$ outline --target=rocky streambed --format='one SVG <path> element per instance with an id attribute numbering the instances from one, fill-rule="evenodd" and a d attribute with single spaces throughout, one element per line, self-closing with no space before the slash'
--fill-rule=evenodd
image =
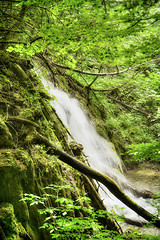
<path id="1" fill-rule="evenodd" d="M 160 192 L 160 165 L 159 163 L 147 162 L 143 162 L 141 163 L 128 163 L 126 169 L 127 167 L 126 175 L 127 177 L 134 186 L 141 190 L 147 190 L 152 192 L 153 193 Z"/>

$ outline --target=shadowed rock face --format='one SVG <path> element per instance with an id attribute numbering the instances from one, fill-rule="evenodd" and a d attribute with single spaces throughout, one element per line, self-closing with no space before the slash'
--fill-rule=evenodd
<path id="1" fill-rule="evenodd" d="M 13 139 L 11 133 L 10 133 L 8 128 L 4 122 L 1 122 L 0 125 L 0 147 L 12 147 L 14 146 L 13 141 Z"/>
<path id="2" fill-rule="evenodd" d="M 0 229 L 0 235 L 1 239 L 6 239 L 5 236 L 6 235 L 10 236 L 10 238 L 15 239 L 19 239 L 19 235 L 20 236 L 23 238 L 27 237 L 27 234 L 25 229 L 22 225 L 21 222 L 18 222 L 15 216 L 14 212 L 14 208 L 12 204 L 4 202 L 0 204 L 0 220 L 1 224 Z"/>
<path id="3" fill-rule="evenodd" d="M 51 161 L 45 152 L 41 147 L 27 144 L 25 146 L 25 140 L 34 134 L 35 127 L 29 124 L 30 120 L 38 124 L 39 118 L 43 125 L 42 129 L 46 131 L 47 127 L 44 122 L 42 104 L 40 100 L 39 92 L 34 89 L 37 85 L 36 79 L 30 79 L 31 74 L 27 71 L 25 71 L 26 67 L 23 61 L 18 62 L 18 58 L 10 56 L 10 54 L 0 51 L 0 74 L 0 155 L 0 239 L 8 239 L 9 236 L 15 239 L 49 240 L 50 238 L 47 232 L 38 229 L 42 224 L 42 219 L 37 212 L 36 207 L 30 208 L 26 202 L 20 201 L 23 197 L 23 193 L 31 193 L 39 196 L 42 192 L 43 187 L 55 182 L 61 185 L 62 177 L 62 173 L 56 157 Z M 52 129 L 50 128 L 48 135 L 50 134 L 53 142 L 58 141 Z M 26 120 L 21 122 L 17 119 Z M 36 95 L 36 100 L 33 99 Z M 12 66 L 16 66 L 16 69 Z"/>
<path id="4" fill-rule="evenodd" d="M 38 188 L 36 182 L 36 168 L 39 166 L 34 164 L 32 159 L 29 155 L 25 150 L 5 149 L 0 149 L 0 174 L 1 178 L 0 191 L 0 224 L 3 231 L 6 237 L 10 236 L 15 237 L 12 239 L 39 239 L 46 239 L 45 233 L 43 232 L 40 233 L 37 226 L 42 224 L 42 219 L 39 218 L 36 212 L 36 208 L 29 208 L 26 202 L 20 200 L 23 198 L 23 194 L 29 192 L 38 193 Z M 34 221 L 32 218 L 34 214 Z M 40 234 L 42 237 L 40 238 Z M 31 238 L 27 237 L 30 236 Z"/>

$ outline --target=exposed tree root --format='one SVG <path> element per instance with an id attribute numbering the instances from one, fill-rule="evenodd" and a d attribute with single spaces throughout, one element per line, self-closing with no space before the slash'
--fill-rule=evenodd
<path id="1" fill-rule="evenodd" d="M 31 125 L 37 128 L 40 128 L 38 124 L 30 120 L 19 117 L 15 116 L 17 117 L 10 117 L 6 120 L 8 121 L 11 121 L 21 123 L 27 125 Z"/>

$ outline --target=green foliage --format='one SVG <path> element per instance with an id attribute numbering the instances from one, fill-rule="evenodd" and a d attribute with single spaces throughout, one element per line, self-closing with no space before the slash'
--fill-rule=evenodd
<path id="1" fill-rule="evenodd" d="M 157 45 L 159 41 L 159 37 L 158 33 L 159 29 L 157 23 L 159 19 L 159 8 L 158 1 L 153 1 L 151 4 L 140 1 L 129 1 L 109 1 L 105 2 L 99 1 L 84 1 L 80 0 L 64 1 L 50 1 L 26 0 L 12 3 L 12 12 L 4 6 L 2 8 L 2 27 L 6 27 L 5 24 L 10 26 L 9 21 L 6 23 L 7 20 L 13 20 L 15 15 L 21 14 L 23 8 L 25 9 L 24 20 L 18 23 L 14 20 L 18 28 L 24 29 L 23 33 L 19 32 L 13 35 L 16 40 L 18 39 L 17 44 L 11 44 L 7 50 L 32 55 L 42 52 L 49 46 L 52 51 L 58 60 L 72 67 L 83 65 L 83 59 L 92 58 L 98 63 L 112 64 L 113 67 L 117 64 L 126 65 L 144 60 L 146 56 L 155 55 L 159 54 L 159 48 Z"/>
<path id="2" fill-rule="evenodd" d="M 118 141 L 121 141 L 121 144 L 127 145 L 131 143 L 140 143 L 142 140 L 143 138 L 143 141 L 148 141 L 152 140 L 152 135 L 149 135 L 148 132 L 148 128 L 143 122 L 143 118 L 140 116 L 134 116 L 134 115 L 130 113 L 125 113 L 124 111 L 121 113 L 116 117 L 114 117 L 114 115 L 107 119 L 106 122 L 105 126 L 106 126 L 108 131 L 112 136 L 112 138 L 116 138 L 120 140 Z"/>
<path id="3" fill-rule="evenodd" d="M 160 162 L 160 142 L 154 142 L 152 143 L 143 143 L 135 145 L 132 145 L 128 146 L 128 149 L 131 149 L 127 152 L 130 156 L 131 154 L 131 159 L 138 162 L 147 160 L 151 161 L 155 161 Z"/>
<path id="4" fill-rule="evenodd" d="M 62 196 L 64 190 L 67 191 L 73 191 L 73 187 L 69 185 L 62 186 L 56 185 L 50 185 L 50 186 L 43 188 L 47 192 L 41 196 L 42 197 L 31 194 L 24 194 L 24 198 L 20 201 L 27 201 L 31 206 L 35 205 L 39 206 L 38 211 L 40 214 L 45 216 L 44 224 L 39 229 L 48 229 L 50 233 L 52 239 L 88 239 L 101 239 L 99 240 L 105 239 L 112 240 L 110 239 L 125 240 L 134 240 L 139 239 L 158 240 L 158 237 L 147 235 L 138 232 L 132 231 L 123 234 L 119 234 L 118 232 L 106 230 L 104 226 L 100 223 L 98 219 L 106 218 L 108 216 L 112 218 L 109 214 L 102 210 L 95 211 L 92 207 L 87 207 L 85 206 L 87 202 L 90 203 L 90 199 L 87 197 L 82 197 L 74 201 L 71 199 Z M 51 201 L 53 206 L 50 205 Z"/>
<path id="5" fill-rule="evenodd" d="M 25 194 L 24 199 L 30 203 L 30 205 L 38 205 L 38 204 L 42 206 L 42 208 L 38 210 L 40 214 L 45 215 L 45 219 L 44 224 L 39 228 L 47 228 L 50 232 L 52 239 L 89 239 L 91 235 L 96 235 L 96 232 L 103 228 L 98 222 L 95 217 L 95 213 L 92 208 L 89 209 L 82 204 L 91 200 L 86 197 L 81 198 L 74 201 L 68 198 L 61 196 L 63 190 L 74 190 L 70 185 L 63 186 L 51 185 L 47 187 L 46 186 L 45 190 L 51 190 L 55 192 L 51 194 L 46 193 L 41 197 L 30 194 Z M 86 216 L 87 217 L 75 217 L 75 213 L 83 210 Z M 54 207 L 47 206 L 47 202 L 52 199 L 56 206 Z"/>

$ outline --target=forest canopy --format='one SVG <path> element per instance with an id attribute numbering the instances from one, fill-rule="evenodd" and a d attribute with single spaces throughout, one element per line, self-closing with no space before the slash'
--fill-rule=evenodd
<path id="1" fill-rule="evenodd" d="M 10 42 L 14 44 L 8 48 L 9 52 L 13 49 L 18 52 L 25 52 L 31 55 L 45 50 L 49 48 L 53 50 L 55 55 L 61 63 L 65 63 L 69 66 L 73 67 L 77 66 L 83 68 L 90 67 L 83 63 L 92 59 L 97 69 L 101 64 L 104 69 L 105 64 L 114 67 L 118 65 L 119 67 L 124 66 L 129 67 L 134 64 L 137 64 L 158 58 L 160 50 L 159 27 L 160 11 L 159 1 L 105 1 L 98 0 L 94 1 L 70 0 L 72 1 L 35 1 L 37 0 L 15 1 L 9 0 L 7 1 L 1 1 L 1 25 L 0 29 L 1 33 L 1 43 Z"/>

